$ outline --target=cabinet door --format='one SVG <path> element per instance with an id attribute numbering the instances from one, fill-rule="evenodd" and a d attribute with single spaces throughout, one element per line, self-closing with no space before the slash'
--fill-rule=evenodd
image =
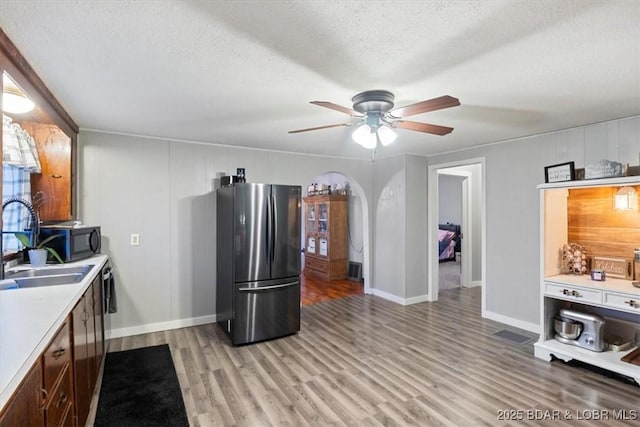
<path id="1" fill-rule="evenodd" d="M 104 337 L 103 314 L 103 309 L 102 280 L 101 273 L 94 280 L 92 285 L 93 289 L 93 305 L 95 324 L 96 364 L 96 373 L 99 373 L 104 353 Z"/>
<path id="2" fill-rule="evenodd" d="M 73 406 L 73 385 L 70 365 L 65 365 L 62 377 L 56 388 L 49 393 L 48 404 L 46 410 L 46 427 L 59 427 Z"/>
<path id="3" fill-rule="evenodd" d="M 72 219 L 72 152 L 73 140 L 55 125 L 46 125 L 28 122 L 21 122 L 22 126 L 35 140 L 41 165 L 41 174 L 31 174 L 32 194 L 42 193 L 42 203 L 39 207 L 40 220 L 49 221 L 63 221 Z"/>
<path id="4" fill-rule="evenodd" d="M 96 359 L 96 339 L 95 320 L 94 309 L 93 288 L 90 286 L 85 295 L 85 307 L 87 319 L 87 328 L 86 332 L 87 336 L 87 352 L 89 376 L 89 394 L 91 394 L 97 378 Z"/>
<path id="5" fill-rule="evenodd" d="M 306 223 L 305 225 L 307 233 L 314 233 L 316 230 L 315 224 L 316 218 L 316 211 L 315 204 L 311 203 L 306 203 L 306 208 L 305 219 Z"/>
<path id="6" fill-rule="evenodd" d="M 329 222 L 329 203 L 327 202 L 317 203 L 318 215 L 318 234 L 325 234 L 328 232 Z"/>
<path id="7" fill-rule="evenodd" d="M 44 403 L 42 389 L 42 367 L 39 359 L 31 369 L 8 403 L 6 405 L 0 418 L 0 427 L 31 426 L 44 426 Z"/>
<path id="8" fill-rule="evenodd" d="M 78 303 L 72 312 L 74 347 L 74 380 L 76 417 L 78 421 L 78 425 L 84 425 L 88 414 L 91 396 L 89 386 L 89 364 L 87 340 L 87 326 L 86 297 L 86 293 Z"/>
<path id="9" fill-rule="evenodd" d="M 48 393 L 52 392 L 57 381 L 66 365 L 70 363 L 72 359 L 70 328 L 69 322 L 67 319 L 61 327 L 49 346 L 45 350 L 43 354 L 44 371 L 44 387 Z"/>
<path id="10" fill-rule="evenodd" d="M 316 229 L 316 208 L 314 203 L 307 201 L 305 204 L 305 248 L 306 253 L 312 254 L 316 254 L 316 239 L 315 235 Z"/>

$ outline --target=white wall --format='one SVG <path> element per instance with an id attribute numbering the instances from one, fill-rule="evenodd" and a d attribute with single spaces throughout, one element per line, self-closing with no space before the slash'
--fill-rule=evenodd
<path id="1" fill-rule="evenodd" d="M 372 164 L 368 161 L 351 160 L 242 149 L 86 131 L 82 131 L 79 140 L 78 160 L 79 186 L 79 218 L 86 223 L 101 225 L 104 239 L 103 250 L 112 257 L 116 273 L 119 311 L 110 317 L 114 336 L 129 335 L 199 323 L 212 322 L 215 318 L 215 195 L 212 191 L 215 177 L 219 172 L 234 173 L 237 167 L 245 167 L 248 181 L 306 186 L 313 178 L 328 170 L 339 171 L 359 182 L 365 195 L 371 194 L 370 177 Z M 140 246 L 129 246 L 130 233 L 140 233 Z"/>
<path id="2" fill-rule="evenodd" d="M 539 272 L 539 203 L 537 185 L 544 182 L 544 166 L 570 161 L 575 161 L 577 169 L 602 158 L 634 165 L 638 165 L 640 150 L 640 115 L 631 118 L 616 120 L 492 145 L 429 158 L 429 164 L 438 164 L 482 157 L 486 157 L 486 263 L 487 267 L 485 287 L 488 317 L 537 331 L 540 297 Z"/>
<path id="3" fill-rule="evenodd" d="M 373 194 L 371 199 L 373 208 L 373 271 L 375 287 L 375 294 L 394 300 L 404 298 L 406 271 L 405 267 L 406 233 L 406 167 L 405 156 L 396 156 L 377 160 L 373 164 Z"/>
<path id="4" fill-rule="evenodd" d="M 633 117 L 432 157 L 404 155 L 381 159 L 374 162 L 270 152 L 83 131 L 80 135 L 79 153 L 79 218 L 86 222 L 103 226 L 104 248 L 112 257 L 117 269 L 119 312 L 111 317 L 117 335 L 134 334 L 212 320 L 215 313 L 215 231 L 215 202 L 212 192 L 213 180 L 218 172 L 234 173 L 236 167 L 245 167 L 248 181 L 306 185 L 316 177 L 328 171 L 337 171 L 358 182 L 369 202 L 369 212 L 363 213 L 371 225 L 367 238 L 372 261 L 369 271 L 365 273 L 377 294 L 401 303 L 422 301 L 426 288 L 427 201 L 427 164 L 441 164 L 482 157 L 486 158 L 486 279 L 487 317 L 536 331 L 539 313 L 539 227 L 538 184 L 544 180 L 544 166 L 573 160 L 578 168 L 601 158 L 637 165 L 640 160 L 640 117 Z M 129 234 L 140 233 L 140 247 L 129 246 Z"/>
<path id="5" fill-rule="evenodd" d="M 444 224 L 448 223 L 462 225 L 462 182 L 466 177 L 442 174 L 438 174 L 438 193 L 439 215 L 439 223 Z"/>
<path id="6" fill-rule="evenodd" d="M 426 238 L 427 224 L 427 159 L 421 156 L 409 155 L 399 155 L 376 160 L 373 167 L 373 177 L 374 245 L 373 249 L 374 259 L 375 294 L 402 304 L 410 304 L 426 300 L 427 288 L 427 269 L 425 259 L 428 242 Z"/>
<path id="7" fill-rule="evenodd" d="M 426 255 L 428 247 L 427 230 L 428 225 L 427 216 L 427 174 L 428 170 L 427 159 L 421 156 L 407 155 L 405 159 L 406 165 L 406 214 L 405 233 L 406 237 L 404 269 L 406 270 L 405 303 L 410 304 L 427 300 L 428 284 Z"/>

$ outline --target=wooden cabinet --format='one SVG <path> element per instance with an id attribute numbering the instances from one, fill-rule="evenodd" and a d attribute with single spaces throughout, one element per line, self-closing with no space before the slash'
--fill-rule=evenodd
<path id="1" fill-rule="evenodd" d="M 73 425 L 73 404 L 72 355 L 70 325 L 70 319 L 67 318 L 54 337 L 27 375 L 4 410 L 0 422 L 0 427 L 29 426 L 35 426 L 57 427 L 67 425 Z"/>
<path id="2" fill-rule="evenodd" d="M 44 426 L 44 404 L 45 406 L 44 394 L 42 390 L 42 366 L 39 359 L 31 369 L 4 408 L 0 416 L 0 427 L 31 426 Z"/>
<path id="3" fill-rule="evenodd" d="M 102 364 L 105 346 L 104 341 L 103 318 L 102 276 L 99 269 L 97 274 L 71 313 L 62 313 L 66 317 L 52 339 L 44 349 L 5 405 L 0 409 L 0 427 L 28 426 L 41 427 L 45 426 L 60 427 L 84 426 L 86 421 L 93 393 Z"/>
<path id="4" fill-rule="evenodd" d="M 76 408 L 76 415 L 79 425 L 84 425 L 88 415 L 93 392 L 95 387 L 102 362 L 104 350 L 104 341 L 102 305 L 103 303 L 101 290 L 103 285 L 99 274 L 72 311 L 74 346 L 74 377 Z"/>
<path id="5" fill-rule="evenodd" d="M 348 253 L 348 231 L 347 227 L 348 203 L 348 195 L 317 195 L 304 197 L 305 207 L 305 274 L 315 276 L 328 281 L 332 280 L 345 279 L 347 275 Z"/>
<path id="6" fill-rule="evenodd" d="M 93 295 L 93 310 L 95 330 L 95 366 L 96 378 L 101 368 L 105 348 L 104 339 L 103 303 L 104 299 L 101 273 L 92 281 Z"/>
<path id="7" fill-rule="evenodd" d="M 90 287 L 72 311 L 74 344 L 74 380 L 76 403 L 76 414 L 78 425 L 84 425 L 89 412 L 90 407 L 91 395 L 93 390 L 95 365 L 95 335 L 93 301 L 93 288 Z"/>
<path id="8" fill-rule="evenodd" d="M 72 410 L 73 404 L 72 361 L 72 355 L 70 325 L 70 320 L 68 317 L 58 332 L 43 354 L 44 388 L 46 392 L 47 399 L 45 411 L 46 427 L 58 427 L 66 415 Z"/>
<path id="9" fill-rule="evenodd" d="M 73 219 L 72 192 L 72 149 L 74 145 L 75 136 L 67 136 L 57 125 L 49 125 L 24 121 L 20 121 L 22 128 L 30 134 L 35 140 L 41 167 L 41 173 L 31 173 L 32 194 L 42 193 L 38 209 L 40 219 L 44 221 L 64 221 Z M 39 198 L 34 198 L 36 204 Z"/>
<path id="10" fill-rule="evenodd" d="M 541 326 L 539 340 L 535 345 L 535 356 L 548 361 L 554 356 L 565 361 L 575 359 L 632 378 L 640 385 L 640 369 L 634 365 L 620 360 L 623 356 L 633 350 L 634 346 L 624 351 L 608 350 L 597 352 L 561 342 L 555 339 L 554 318 L 563 307 L 585 313 L 596 314 L 605 319 L 605 341 L 612 335 L 632 342 L 636 333 L 640 332 L 640 289 L 633 286 L 630 279 L 607 276 L 605 281 L 593 281 L 589 274 L 575 275 L 563 273 L 560 250 L 566 243 L 578 243 L 584 246 L 590 256 L 632 257 L 633 251 L 640 241 L 640 213 L 639 208 L 619 211 L 614 209 L 614 196 L 622 186 L 630 186 L 640 190 L 640 177 L 617 178 L 540 185 L 541 222 L 540 311 Z"/>

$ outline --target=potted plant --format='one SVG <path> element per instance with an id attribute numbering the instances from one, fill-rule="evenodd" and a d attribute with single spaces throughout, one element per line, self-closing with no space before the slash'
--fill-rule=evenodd
<path id="1" fill-rule="evenodd" d="M 28 251 L 31 265 L 35 267 L 40 267 L 46 265 L 47 255 L 49 253 L 60 263 L 64 263 L 64 262 L 55 249 L 54 249 L 45 245 L 60 235 L 52 235 L 38 243 L 37 242 L 37 237 L 35 246 L 31 246 L 30 238 L 27 234 L 18 232 L 19 233 L 14 233 L 16 237 L 25 247 Z"/>

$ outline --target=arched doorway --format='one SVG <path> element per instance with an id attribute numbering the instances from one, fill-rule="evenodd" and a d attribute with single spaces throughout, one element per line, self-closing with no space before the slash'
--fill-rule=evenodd
<path id="1" fill-rule="evenodd" d="M 350 262 L 359 263 L 362 267 L 362 277 L 363 281 L 361 289 L 367 294 L 371 292 L 371 273 L 370 250 L 370 210 L 366 195 L 361 185 L 354 179 L 338 171 L 328 171 L 312 178 L 310 182 L 321 184 L 325 184 L 333 188 L 336 185 L 345 186 L 349 189 L 347 232 L 346 238 L 348 245 L 348 258 Z M 302 235 L 305 235 L 304 226 L 306 221 L 302 221 Z M 305 247 L 306 241 L 301 243 Z M 304 252 L 302 262 L 304 266 Z M 330 285 L 329 281 L 326 285 Z"/>

